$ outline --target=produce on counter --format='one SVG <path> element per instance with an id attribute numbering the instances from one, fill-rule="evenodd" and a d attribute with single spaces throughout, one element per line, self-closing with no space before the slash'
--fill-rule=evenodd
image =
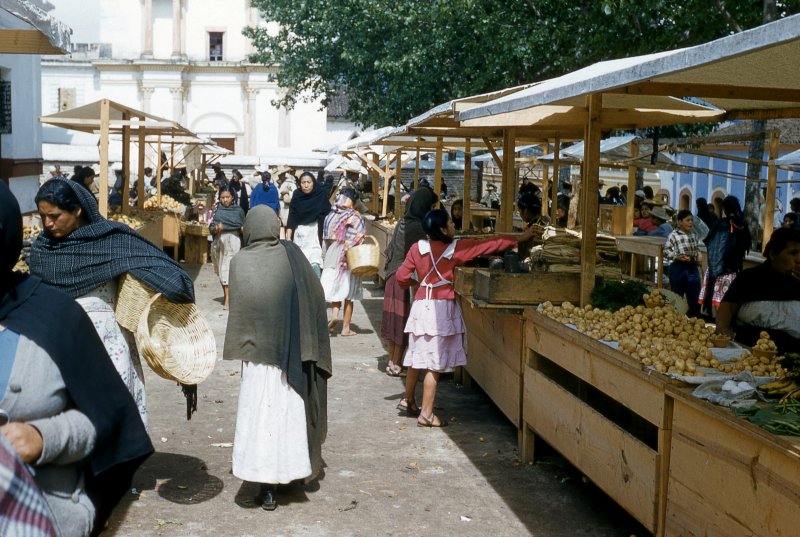
<path id="1" fill-rule="evenodd" d="M 762 331 L 759 335 L 759 339 L 753 349 L 759 350 L 767 352 L 776 352 L 777 348 L 776 344 L 771 340 L 768 332 Z"/>
<path id="2" fill-rule="evenodd" d="M 157 195 L 145 200 L 143 209 L 152 211 L 157 210 L 172 211 L 181 214 L 185 213 L 187 206 L 179 202 L 173 198 L 167 195 L 161 195 L 161 203 L 159 204 Z"/>
<path id="3" fill-rule="evenodd" d="M 733 408 L 733 413 L 774 434 L 781 435 L 800 436 L 800 402 L 793 400 L 790 402 L 775 404 L 764 408 L 760 408 L 755 406 L 747 408 Z"/>
<path id="4" fill-rule="evenodd" d="M 690 319 L 678 313 L 673 306 L 668 305 L 660 292 L 654 291 L 642 296 L 645 305 L 627 305 L 614 312 L 597 308 L 590 305 L 581 308 L 566 302 L 560 307 L 548 302 L 541 305 L 541 313 L 562 323 L 574 325 L 577 330 L 595 339 L 619 343 L 619 349 L 639 360 L 642 364 L 662 373 L 678 376 L 706 376 L 706 372 L 698 368 L 714 368 L 723 373 L 732 373 L 747 370 L 758 376 L 777 376 L 783 373 L 783 369 L 777 362 L 777 358 L 756 357 L 744 350 L 741 356 L 732 360 L 730 364 L 722 363 L 711 352 L 712 343 L 708 340 L 714 332 L 714 326 L 707 326 L 702 319 Z"/>
<path id="5" fill-rule="evenodd" d="M 781 361 L 782 371 L 781 378 L 773 382 L 759 386 L 759 389 L 763 391 L 767 396 L 774 397 L 781 397 L 781 403 L 795 401 L 800 398 L 800 354 L 796 353 L 788 353 L 783 357 L 777 359 Z"/>

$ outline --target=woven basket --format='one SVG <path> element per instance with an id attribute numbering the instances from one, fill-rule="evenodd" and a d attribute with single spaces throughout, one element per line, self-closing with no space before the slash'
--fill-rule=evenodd
<path id="1" fill-rule="evenodd" d="M 165 379 L 178 381 L 183 384 L 198 384 L 207 378 L 213 370 L 216 360 L 216 343 L 211 329 L 194 304 L 175 304 L 166 300 L 159 293 L 152 297 L 145 308 L 136 331 L 136 342 L 140 353 L 154 372 Z"/>
<path id="2" fill-rule="evenodd" d="M 357 277 L 368 277 L 378 273 L 380 260 L 380 249 L 377 241 L 372 235 L 367 235 L 363 243 L 349 249 L 346 254 L 346 259 L 348 268 L 353 275 Z M 371 244 L 366 244 L 366 239 L 371 239 Z"/>
<path id="3" fill-rule="evenodd" d="M 118 324 L 135 334 L 137 330 L 140 320 L 145 309 L 152 298 L 157 292 L 127 272 L 120 279 L 115 310 L 115 314 Z"/>

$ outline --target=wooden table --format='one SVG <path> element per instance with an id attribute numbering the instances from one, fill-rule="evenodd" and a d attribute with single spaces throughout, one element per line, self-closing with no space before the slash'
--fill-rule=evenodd
<path id="1" fill-rule="evenodd" d="M 209 224 L 192 223 L 182 223 L 182 228 L 184 239 L 184 256 L 186 263 L 193 264 L 204 264 L 208 262 L 208 258 L 209 242 L 208 238 L 209 234 Z"/>
<path id="2" fill-rule="evenodd" d="M 657 288 L 663 287 L 663 270 L 664 264 L 663 251 L 666 239 L 662 237 L 650 236 L 616 236 L 616 245 L 619 252 L 630 253 L 630 265 L 629 272 L 631 277 L 636 277 L 636 256 L 639 255 L 655 259 L 657 266 Z"/>

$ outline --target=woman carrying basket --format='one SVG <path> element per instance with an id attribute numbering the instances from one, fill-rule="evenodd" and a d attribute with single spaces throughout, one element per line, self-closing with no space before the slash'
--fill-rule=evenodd
<path id="1" fill-rule="evenodd" d="M 31 273 L 76 299 L 89 316 L 114 365 L 135 401 L 143 422 L 147 424 L 147 415 L 144 382 L 141 366 L 133 335 L 117 323 L 114 311 L 117 294 L 118 278 L 129 273 L 174 303 L 190 303 L 194 301 L 193 281 L 181 266 L 126 225 L 109 221 L 101 216 L 95 198 L 84 188 L 72 181 L 53 178 L 41 187 L 35 198 L 44 229 L 41 235 L 33 242 L 29 262 Z"/>
<path id="2" fill-rule="evenodd" d="M 339 191 L 332 210 L 325 219 L 323 235 L 328 247 L 324 260 L 321 282 L 325 293 L 325 299 L 332 304 L 332 314 L 328 330 L 333 331 L 338 320 L 339 311 L 343 308 L 343 322 L 341 336 L 353 336 L 357 334 L 350 328 L 353 312 L 353 301 L 362 299 L 362 278 L 352 275 L 347 265 L 346 254 L 349 249 L 360 244 L 365 237 L 365 227 L 363 219 L 355 207 L 359 195 L 355 189 L 347 187 Z"/>

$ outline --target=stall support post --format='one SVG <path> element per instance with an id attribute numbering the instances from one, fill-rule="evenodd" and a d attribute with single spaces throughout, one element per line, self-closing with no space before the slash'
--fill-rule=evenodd
<path id="1" fill-rule="evenodd" d="M 202 187 L 205 178 L 206 172 L 205 172 L 207 164 L 207 157 L 205 153 L 201 154 L 201 164 L 199 180 Z"/>
<path id="2" fill-rule="evenodd" d="M 129 203 L 130 199 L 130 144 L 131 142 L 129 121 L 131 117 L 129 113 L 124 112 L 122 116 L 123 120 L 122 135 L 122 166 L 123 180 L 122 203 L 121 212 L 126 215 L 130 213 L 130 207 Z"/>
<path id="3" fill-rule="evenodd" d="M 413 190 L 417 189 L 419 185 L 420 175 L 420 150 L 418 146 L 416 150 L 415 168 L 414 181 L 413 186 Z M 419 142 L 419 137 L 417 139 Z"/>
<path id="4" fill-rule="evenodd" d="M 512 231 L 513 227 L 513 217 L 515 186 L 515 136 L 516 134 L 514 129 L 506 129 L 503 136 L 502 177 L 502 192 L 499 223 L 498 221 L 497 231 L 506 232 Z"/>
<path id="5" fill-rule="evenodd" d="M 602 94 L 591 94 L 586 97 L 588 113 L 588 121 L 585 127 L 584 165 L 581 197 L 583 198 L 580 295 L 581 293 L 581 307 L 590 303 L 590 295 L 594 287 L 595 279 L 596 245 L 598 206 L 599 168 L 601 132 L 599 119 L 602 107 Z"/>
<path id="6" fill-rule="evenodd" d="M 541 186 L 542 198 L 541 203 L 543 216 L 547 214 L 549 205 L 549 166 L 546 164 L 542 164 L 542 188 Z M 543 145 L 543 154 L 548 154 L 550 151 L 550 145 L 549 140 Z"/>
<path id="7" fill-rule="evenodd" d="M 773 231 L 774 225 L 774 212 L 776 200 L 776 191 L 777 169 L 775 164 L 775 160 L 778 156 L 780 140 L 780 131 L 776 129 L 770 132 L 769 145 L 769 153 L 767 183 L 767 189 L 765 199 L 765 205 L 763 229 L 762 250 L 769 240 Z"/>
<path id="8" fill-rule="evenodd" d="M 467 137 L 464 152 L 464 190 L 462 198 L 463 202 L 462 229 L 469 229 L 469 225 L 471 221 L 471 182 L 472 178 L 471 169 L 471 139 Z"/>
<path id="9" fill-rule="evenodd" d="M 138 175 L 139 179 L 137 183 L 137 207 L 141 209 L 144 205 L 145 189 L 144 180 L 145 182 L 145 174 L 144 170 L 145 166 L 145 158 L 146 144 L 145 135 L 146 135 L 144 127 L 140 124 L 138 131 Z M 144 118 L 140 118 L 143 122 Z"/>
<path id="10" fill-rule="evenodd" d="M 436 159 L 435 163 L 434 186 L 434 192 L 439 196 L 441 196 L 443 157 L 443 138 L 438 136 L 436 147 Z"/>
<path id="11" fill-rule="evenodd" d="M 161 137 L 159 133 L 158 137 L 157 148 L 157 172 L 156 176 L 157 190 L 157 201 L 160 206 L 161 201 L 162 195 L 161 189 L 162 167 L 163 167 L 161 145 Z"/>
<path id="12" fill-rule="evenodd" d="M 99 153 L 100 163 L 99 208 L 100 213 L 104 218 L 108 216 L 108 166 L 110 119 L 110 101 L 106 99 L 102 99 L 100 109 L 100 142 Z"/>
<path id="13" fill-rule="evenodd" d="M 625 235 L 633 235 L 633 222 L 635 198 L 636 184 L 637 166 L 632 164 L 628 169 L 628 193 L 626 199 L 625 228 Z M 639 145 L 638 141 L 632 141 L 630 145 L 630 158 L 635 159 L 639 154 Z M 653 151 L 657 151 L 656 147 Z"/>
<path id="14" fill-rule="evenodd" d="M 402 167 L 403 165 L 402 160 L 403 154 L 402 149 L 398 149 L 396 153 L 395 170 L 395 199 L 394 212 L 395 218 L 399 220 L 403 213 L 401 206 L 401 189 L 402 185 L 401 181 Z"/>
<path id="15" fill-rule="evenodd" d="M 553 178 L 551 186 L 551 195 L 552 205 L 550 211 L 551 226 L 555 224 L 557 218 L 558 188 L 560 168 L 560 136 L 556 135 L 554 146 L 553 175 Z"/>
<path id="16" fill-rule="evenodd" d="M 376 170 L 379 166 L 379 161 L 377 153 L 372 152 L 369 157 L 372 164 L 369 168 L 368 172 L 372 178 L 372 198 L 371 202 L 373 214 L 377 215 L 379 211 L 379 201 L 380 175 Z"/>
<path id="17" fill-rule="evenodd" d="M 174 137 L 170 143 L 170 166 L 169 171 L 170 177 L 174 176 L 175 172 L 175 148 Z"/>
<path id="18" fill-rule="evenodd" d="M 389 182 L 390 173 L 391 155 L 390 153 L 386 153 L 385 156 L 386 161 L 385 164 L 385 170 L 382 175 L 384 180 L 382 205 L 381 216 L 386 217 L 388 210 L 388 204 Z"/>

